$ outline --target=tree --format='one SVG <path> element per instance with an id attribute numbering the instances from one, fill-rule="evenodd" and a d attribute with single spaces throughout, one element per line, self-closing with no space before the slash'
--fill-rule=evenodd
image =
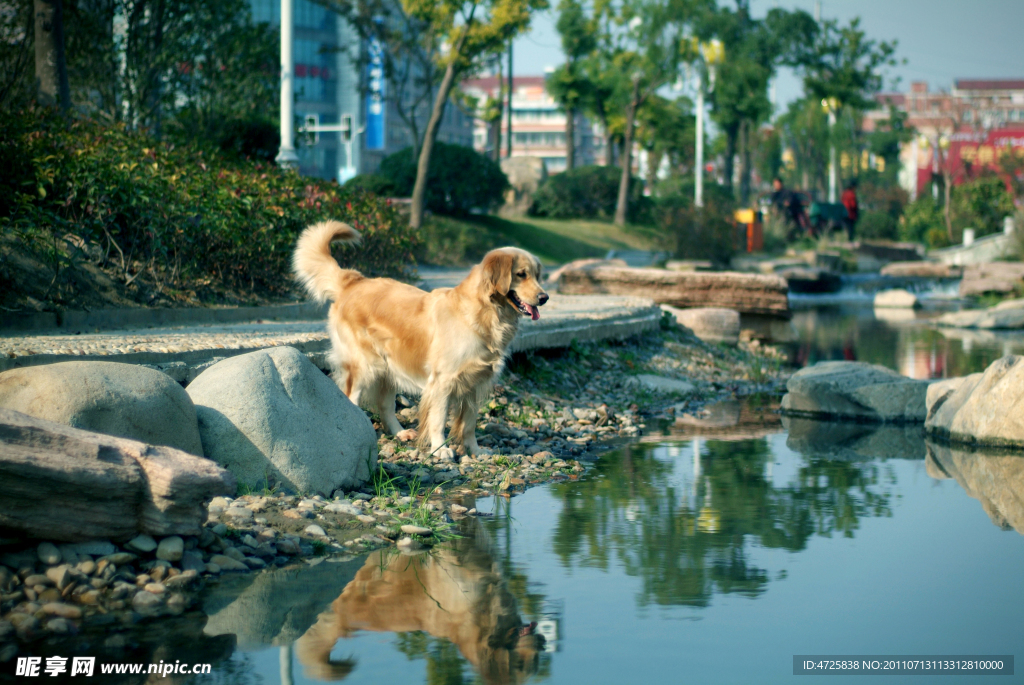
<path id="1" fill-rule="evenodd" d="M 678 173 L 688 171 L 692 173 L 695 151 L 695 119 L 692 109 L 692 103 L 686 98 L 671 100 L 656 94 L 649 98 L 646 105 L 639 111 L 636 137 L 640 147 L 648 152 L 647 181 L 648 188 L 653 187 L 657 170 L 661 165 L 663 159 L 668 158 L 670 167 Z"/>
<path id="2" fill-rule="evenodd" d="M 657 0 L 625 0 L 621 5 L 602 4 L 601 8 L 614 28 L 606 34 L 604 51 L 609 55 L 612 67 L 627 78 L 622 164 L 622 171 L 614 220 L 617 225 L 624 225 L 626 221 L 634 128 L 638 111 L 648 98 L 677 77 L 681 61 L 687 54 L 689 43 L 683 39 L 698 11 L 709 6 L 710 0 L 682 0 L 668 4 Z"/>
<path id="3" fill-rule="evenodd" d="M 755 128 L 771 115 L 771 103 L 768 96 L 768 86 L 779 65 L 804 65 L 809 59 L 808 45 L 812 44 L 818 27 L 806 12 L 771 9 L 762 21 L 750 17 L 749 0 L 737 0 L 735 11 L 726 8 L 704 15 L 700 33 L 717 36 L 724 42 L 725 60 L 718 68 L 715 88 L 712 92 L 712 116 L 726 138 L 724 177 L 726 186 L 732 190 L 734 161 L 738 151 L 740 160 L 740 180 L 739 198 L 742 204 L 749 200 L 752 138 L 756 135 Z"/>
<path id="4" fill-rule="evenodd" d="M 581 62 L 579 66 L 588 86 L 582 105 L 583 110 L 596 118 L 601 124 L 604 141 L 604 165 L 611 167 L 614 163 L 614 152 L 612 128 L 608 122 L 614 107 L 614 98 L 619 91 L 623 75 L 614 70 L 602 51 L 597 51 Z"/>
<path id="5" fill-rule="evenodd" d="M 588 97 L 592 86 L 583 65 L 584 59 L 593 53 L 597 45 L 597 20 L 588 18 L 579 0 L 561 0 L 559 7 L 560 13 L 556 28 L 561 36 L 563 50 L 567 61 L 557 69 L 548 77 L 546 86 L 549 93 L 566 113 L 566 170 L 575 168 L 575 122 L 579 109 Z"/>
<path id="6" fill-rule="evenodd" d="M 71 103 L 65 48 L 62 0 L 34 0 L 34 25 L 35 69 L 38 100 L 44 105 L 59 105 L 62 110 L 69 110 Z"/>
<path id="7" fill-rule="evenodd" d="M 403 0 L 403 10 L 425 29 L 419 34 L 422 41 L 445 46 L 435 54 L 434 62 L 442 73 L 419 153 L 416 180 L 413 190 L 410 223 L 413 228 L 420 228 L 423 220 L 424 199 L 431 154 L 449 96 L 460 79 L 480 66 L 482 59 L 500 50 L 517 33 L 528 26 L 532 11 L 547 7 L 547 0 Z"/>

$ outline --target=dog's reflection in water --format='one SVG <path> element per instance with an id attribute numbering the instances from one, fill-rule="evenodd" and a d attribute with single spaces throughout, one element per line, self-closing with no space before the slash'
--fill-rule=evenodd
<path id="1" fill-rule="evenodd" d="M 534 632 L 535 624 L 524 624 L 519 615 L 515 599 L 508 589 L 491 556 L 475 547 L 469 539 L 463 538 L 428 553 L 409 556 L 391 550 L 372 552 L 364 566 L 332 605 L 296 643 L 296 651 L 308 677 L 323 680 L 341 680 L 356 666 L 353 661 L 330 661 L 330 653 L 336 642 L 360 630 L 387 632 L 423 631 L 435 637 L 451 641 L 488 684 L 501 685 L 525 682 L 537 669 L 545 638 Z"/>

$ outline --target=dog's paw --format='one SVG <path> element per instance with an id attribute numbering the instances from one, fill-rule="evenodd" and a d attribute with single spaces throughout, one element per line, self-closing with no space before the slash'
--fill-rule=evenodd
<path id="1" fill-rule="evenodd" d="M 394 437 L 398 440 L 402 442 L 411 442 L 417 440 L 419 434 L 417 430 L 413 429 L 405 429 L 396 433 Z"/>
<path id="2" fill-rule="evenodd" d="M 455 451 L 448 447 L 441 447 L 433 452 L 433 456 L 438 462 L 445 463 L 455 462 Z"/>

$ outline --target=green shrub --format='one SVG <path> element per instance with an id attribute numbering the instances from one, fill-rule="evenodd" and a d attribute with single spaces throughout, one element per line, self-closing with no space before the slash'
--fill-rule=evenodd
<path id="1" fill-rule="evenodd" d="M 550 176 L 541 184 L 534 196 L 533 214 L 555 218 L 606 218 L 614 216 L 622 171 L 619 167 L 588 165 Z M 643 196 L 643 182 L 634 176 L 630 183 L 628 221 L 635 223 L 642 223 L 650 218 L 651 201 Z"/>
<path id="2" fill-rule="evenodd" d="M 993 173 L 988 173 L 953 188 L 951 199 L 951 214 L 953 226 L 962 232 L 962 228 L 974 228 L 977 237 L 1002 231 L 1004 217 L 1013 214 L 1014 208 L 1013 198 L 1002 179 Z"/>
<path id="3" fill-rule="evenodd" d="M 945 236 L 946 230 L 941 206 L 934 201 L 930 195 L 923 195 L 907 205 L 899 222 L 899 239 L 906 241 L 926 243 L 930 246 L 935 246 L 926 239 L 928 235 L 940 230 Z"/>
<path id="4" fill-rule="evenodd" d="M 898 236 L 898 220 L 885 212 L 874 210 L 867 210 L 860 213 L 859 220 L 856 227 L 856 238 L 895 240 Z"/>
<path id="5" fill-rule="evenodd" d="M 677 195 L 675 200 L 670 201 L 666 198 L 658 204 L 656 212 L 657 226 L 664 235 L 674 238 L 674 254 L 676 258 L 710 260 L 721 266 L 727 266 L 737 249 L 735 229 L 732 222 L 733 205 L 729 202 L 714 198 L 705 200 L 705 208 L 696 209 L 689 199 Z"/>
<path id="6" fill-rule="evenodd" d="M 433 147 L 427 179 L 425 202 L 426 209 L 437 213 L 458 216 L 466 215 L 473 209 L 488 210 L 502 201 L 504 192 L 508 187 L 508 180 L 497 162 L 467 147 L 436 142 Z M 397 195 L 405 197 L 412 196 L 418 162 L 410 146 L 383 159 L 379 169 L 379 175 L 389 179 Z"/>
<path id="7" fill-rule="evenodd" d="M 359 174 L 346 181 L 343 187 L 347 190 L 361 190 L 381 196 L 391 196 L 395 194 L 395 187 L 389 178 L 378 174 Z"/>
<path id="8" fill-rule="evenodd" d="M 94 247 L 101 265 L 126 286 L 142 275 L 164 288 L 183 292 L 179 300 L 190 301 L 197 291 L 228 288 L 238 292 L 283 295 L 291 291 L 290 257 L 299 232 L 313 222 L 332 218 L 348 222 L 364 233 L 361 245 L 346 249 L 343 262 L 371 275 L 410 278 L 415 237 L 386 201 L 366 192 L 341 189 L 336 183 L 304 177 L 261 162 L 238 162 L 188 146 L 163 145 L 146 136 L 87 120 L 68 121 L 52 110 L 33 109 L 0 117 L 0 229 L 25 249 L 35 250 L 58 273 L 70 256 L 60 247 L 70 234 L 74 242 Z M 74 296 L 70 291 L 54 299 L 58 305 Z"/>

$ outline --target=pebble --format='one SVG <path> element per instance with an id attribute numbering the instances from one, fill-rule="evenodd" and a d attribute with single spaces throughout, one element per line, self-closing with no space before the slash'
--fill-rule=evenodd
<path id="1" fill-rule="evenodd" d="M 223 554 L 229 558 L 241 562 L 245 559 L 245 555 L 238 549 L 234 547 L 229 547 L 224 550 Z"/>
<path id="2" fill-rule="evenodd" d="M 242 507 L 238 507 L 232 506 L 226 510 L 225 514 L 230 517 L 242 521 L 251 521 L 254 516 L 254 512 L 250 509 Z"/>
<path id="3" fill-rule="evenodd" d="M 143 590 L 136 593 L 131 602 L 132 607 L 137 610 L 145 610 L 154 608 L 162 603 L 162 599 L 159 595 Z"/>
<path id="4" fill-rule="evenodd" d="M 376 518 L 369 515 L 361 514 L 356 517 L 361 523 L 367 524 L 376 523 Z"/>
<path id="5" fill-rule="evenodd" d="M 159 582 L 151 582 L 145 584 L 143 589 L 147 592 L 151 593 L 155 595 L 162 595 L 166 590 L 165 585 Z"/>
<path id="6" fill-rule="evenodd" d="M 414 550 L 423 549 L 423 544 L 409 537 L 403 537 L 398 540 L 396 544 L 400 549 Z"/>
<path id="7" fill-rule="evenodd" d="M 188 569 L 164 582 L 164 586 L 168 588 L 172 588 L 189 585 L 195 581 L 199 577 L 196 569 Z"/>
<path id="8" fill-rule="evenodd" d="M 401 525 L 401 531 L 410 535 L 419 535 L 424 536 L 432 534 L 432 529 L 425 527 L 409 524 Z"/>
<path id="9" fill-rule="evenodd" d="M 327 537 L 326 532 L 321 526 L 314 524 L 307 526 L 304 530 L 304 532 L 315 537 Z"/>
<path id="10" fill-rule="evenodd" d="M 82 610 L 78 607 L 57 602 L 51 602 L 43 605 L 41 609 L 44 613 L 70 619 L 78 619 L 82 617 Z"/>
<path id="11" fill-rule="evenodd" d="M 152 537 L 145 534 L 140 534 L 125 544 L 126 548 L 139 553 L 147 553 L 151 552 L 157 548 L 157 541 Z"/>
<path id="12" fill-rule="evenodd" d="M 218 572 L 229 571 L 244 571 L 246 572 L 250 570 L 246 564 L 225 555 L 213 555 L 209 561 L 208 569 L 210 564 L 215 565 L 219 568 Z"/>
<path id="13" fill-rule="evenodd" d="M 34 574 L 24 578 L 24 583 L 25 587 L 34 587 L 40 585 L 50 585 L 54 582 L 46 575 L 42 574 Z"/>
<path id="14" fill-rule="evenodd" d="M 351 504 L 337 503 L 332 503 L 324 506 L 324 511 L 335 513 L 339 513 L 357 516 L 361 514 L 361 510 Z"/>
<path id="15" fill-rule="evenodd" d="M 64 564 L 46 570 L 46 576 L 59 590 L 63 591 L 73 579 L 73 576 L 69 565 Z"/>
<path id="16" fill-rule="evenodd" d="M 159 543 L 156 553 L 157 559 L 173 562 L 181 559 L 184 549 L 184 542 L 182 538 L 178 536 L 173 536 L 162 539 Z"/>
<path id="17" fill-rule="evenodd" d="M 37 554 L 40 561 L 47 565 L 52 565 L 59 564 L 62 559 L 61 553 L 55 545 L 49 542 L 41 542 L 37 548 Z"/>
<path id="18" fill-rule="evenodd" d="M 288 509 L 281 514 L 285 517 L 295 519 L 305 519 L 314 517 L 312 511 L 308 510 Z"/>
<path id="19" fill-rule="evenodd" d="M 450 512 L 456 515 L 465 514 L 468 510 L 468 508 L 456 503 L 452 503 L 450 506 Z"/>
<path id="20" fill-rule="evenodd" d="M 58 617 L 48 621 L 45 626 L 48 632 L 58 635 L 62 635 L 73 634 L 76 630 L 74 624 L 64 618 Z"/>

